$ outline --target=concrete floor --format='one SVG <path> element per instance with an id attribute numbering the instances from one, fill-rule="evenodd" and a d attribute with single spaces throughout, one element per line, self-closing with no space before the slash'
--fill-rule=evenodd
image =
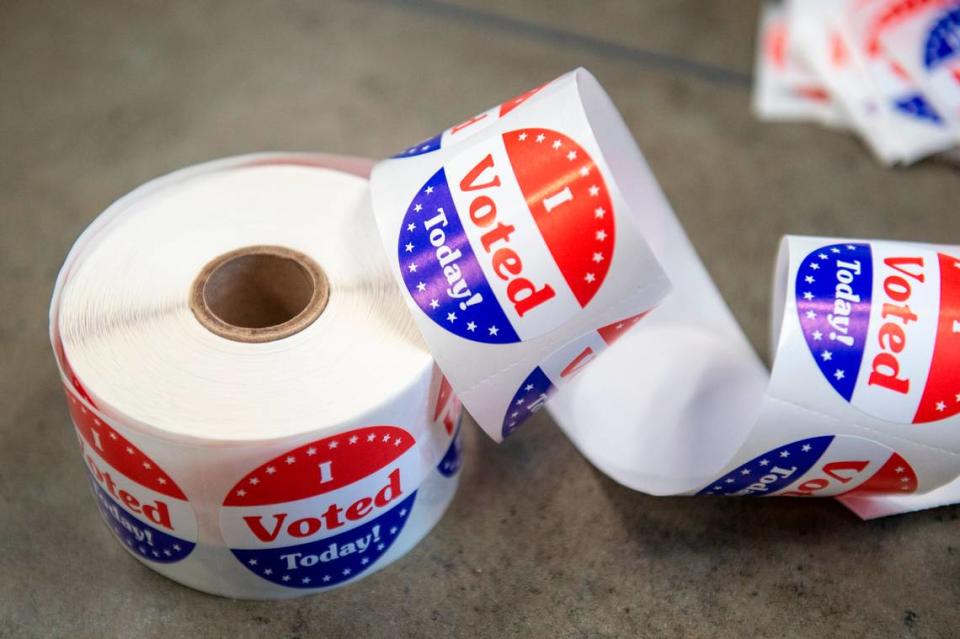
<path id="1" fill-rule="evenodd" d="M 769 279 L 778 237 L 784 232 L 959 242 L 958 169 L 931 160 L 909 170 L 882 170 L 853 137 L 808 126 L 757 123 L 747 109 L 757 6 L 747 2 L 687 0 L 680 2 L 490 2 L 482 10 L 465 3 L 403 2 L 146 3 L 91 2 L 73 6 L 9 0 L 0 5 L 0 300 L 0 550 L 0 636 L 33 637 L 358 637 L 362 636 L 581 637 L 779 636 L 946 637 L 960 633 L 960 507 L 862 523 L 833 501 L 657 499 L 623 489 L 591 468 L 543 415 L 499 448 L 472 429 L 460 495 L 433 534 L 402 561 L 361 583 L 323 596 L 280 603 L 235 602 L 199 594 L 168 581 L 130 559 L 102 526 L 86 487 L 46 339 L 46 311 L 53 278 L 73 239 L 111 200 L 153 176 L 209 158 L 263 149 L 299 149 L 381 156 L 580 64 L 598 75 L 620 106 L 688 232 L 759 352 L 766 354 Z"/>

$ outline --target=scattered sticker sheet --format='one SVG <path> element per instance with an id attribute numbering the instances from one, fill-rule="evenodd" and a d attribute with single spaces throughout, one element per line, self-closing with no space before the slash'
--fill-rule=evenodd
<path id="1" fill-rule="evenodd" d="M 767 3 L 762 10 L 758 40 L 753 110 L 765 120 L 812 121 L 856 132 L 884 165 L 909 164 L 930 155 L 949 151 L 960 145 L 960 0 L 786 0 Z"/>

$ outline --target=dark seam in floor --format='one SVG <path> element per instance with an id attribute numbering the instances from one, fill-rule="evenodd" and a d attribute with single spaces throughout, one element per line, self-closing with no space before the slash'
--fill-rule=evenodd
<path id="1" fill-rule="evenodd" d="M 648 68 L 696 77 L 713 83 L 747 89 L 752 86 L 752 76 L 747 73 L 699 62 L 670 54 L 606 41 L 595 37 L 513 18 L 496 13 L 439 2 L 435 0 L 370 0 L 377 3 L 400 7 L 442 18 L 495 28 L 501 31 L 555 44 L 577 48 L 605 57 L 632 61 Z"/>

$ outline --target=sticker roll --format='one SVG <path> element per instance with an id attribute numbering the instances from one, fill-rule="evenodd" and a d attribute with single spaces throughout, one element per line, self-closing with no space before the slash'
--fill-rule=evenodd
<path id="1" fill-rule="evenodd" d="M 422 341 L 396 290 L 376 235 L 365 176 L 370 162 L 329 156 L 268 154 L 229 159 L 182 170 L 144 185 L 111 206 L 79 237 L 58 278 L 51 306 L 51 335 L 94 499 L 108 527 L 131 555 L 159 573 L 198 590 L 235 598 L 280 599 L 330 589 L 364 577 L 401 557 L 437 523 L 455 492 L 460 464 L 460 405 Z"/>

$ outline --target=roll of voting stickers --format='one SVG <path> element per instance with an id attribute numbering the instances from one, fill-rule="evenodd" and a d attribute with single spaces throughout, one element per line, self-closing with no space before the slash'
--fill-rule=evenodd
<path id="1" fill-rule="evenodd" d="M 408 551 L 439 520 L 456 488 L 460 454 L 458 435 L 460 404 L 428 353 L 391 279 L 367 202 L 366 162 L 321 156 L 258 155 L 216 162 L 178 172 L 141 187 L 106 210 L 77 241 L 59 276 L 51 309 L 51 334 L 90 485 L 104 522 L 131 555 L 154 570 L 193 588 L 230 597 L 265 599 L 290 597 L 347 584 L 386 566 Z"/>

